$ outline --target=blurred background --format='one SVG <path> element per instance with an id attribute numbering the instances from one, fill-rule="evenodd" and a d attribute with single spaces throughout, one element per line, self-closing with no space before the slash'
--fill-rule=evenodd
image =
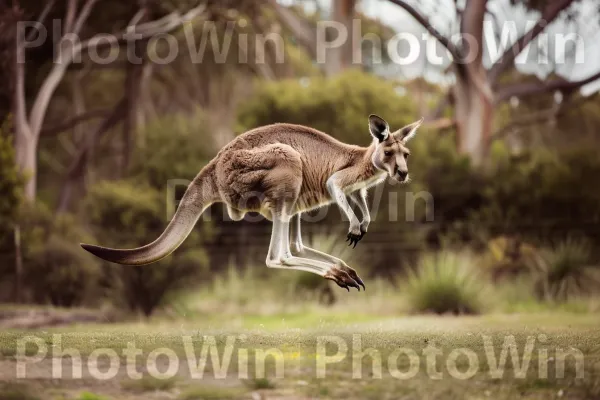
<path id="1" fill-rule="evenodd" d="M 356 313 L 391 316 L 412 313 L 505 313 L 560 309 L 581 312 L 600 311 L 600 184 L 600 53 L 599 40 L 600 8 L 595 0 L 400 1 L 394 0 L 203 1 L 1 0 L 0 5 L 0 277 L 0 302 L 5 303 L 0 321 L 3 327 L 33 327 L 82 321 L 118 321 L 150 315 L 184 319 L 196 315 L 278 314 L 284 312 L 332 312 L 350 308 Z M 160 235 L 173 211 L 172 200 L 224 144 L 248 129 L 276 122 L 304 124 L 323 131 L 344 142 L 367 146 L 371 140 L 366 124 L 369 113 L 381 115 L 396 129 L 425 116 L 425 123 L 411 146 L 410 185 L 388 185 L 370 197 L 374 217 L 368 234 L 355 250 L 345 247 L 347 224 L 335 206 L 304 224 L 305 241 L 347 261 L 365 280 L 367 292 L 348 294 L 313 274 L 268 270 L 264 264 L 271 224 L 251 214 L 242 222 L 231 222 L 218 204 L 172 257 L 150 266 L 136 268 L 107 264 L 80 249 L 80 241 L 119 248 L 145 245 Z M 411 53 L 405 34 L 412 34 L 419 46 L 416 58 Z M 123 36 L 131 30 L 141 35 L 134 43 Z M 97 40 L 100 34 L 112 34 L 115 40 Z M 429 193 L 433 202 L 424 201 L 418 194 Z M 351 39 L 332 45 L 345 34 Z M 405 212 L 414 201 L 414 214 Z M 48 37 L 36 43 L 43 30 Z"/>

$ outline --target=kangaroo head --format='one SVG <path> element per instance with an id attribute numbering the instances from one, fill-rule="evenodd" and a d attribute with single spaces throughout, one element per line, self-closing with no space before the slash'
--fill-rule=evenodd
<path id="1" fill-rule="evenodd" d="M 423 119 L 406 126 L 392 133 L 388 124 L 384 119 L 372 113 L 369 117 L 369 127 L 371 135 L 374 137 L 374 143 L 375 149 L 372 156 L 372 163 L 379 170 L 387 172 L 389 176 L 399 182 L 404 182 L 408 181 L 408 169 L 407 160 L 410 154 L 410 150 L 406 147 L 406 143 L 415 136 L 417 129 L 423 121 Z"/>

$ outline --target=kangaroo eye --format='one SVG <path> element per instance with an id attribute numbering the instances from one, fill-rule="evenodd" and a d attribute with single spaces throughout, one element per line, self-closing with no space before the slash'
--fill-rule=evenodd
<path id="1" fill-rule="evenodd" d="M 391 156 L 392 154 L 392 152 L 388 151 L 384 151 L 384 155 L 387 157 Z"/>

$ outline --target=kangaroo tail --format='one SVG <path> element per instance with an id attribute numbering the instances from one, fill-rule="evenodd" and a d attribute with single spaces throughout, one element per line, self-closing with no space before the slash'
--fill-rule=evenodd
<path id="1" fill-rule="evenodd" d="M 178 248 L 191 232 L 203 211 L 218 199 L 218 194 L 214 182 L 213 165 L 207 165 L 189 185 L 174 216 L 160 237 L 153 242 L 142 247 L 131 249 L 115 249 L 81 243 L 82 248 L 98 257 L 108 261 L 125 265 L 142 265 L 151 263 L 161 260 Z"/>

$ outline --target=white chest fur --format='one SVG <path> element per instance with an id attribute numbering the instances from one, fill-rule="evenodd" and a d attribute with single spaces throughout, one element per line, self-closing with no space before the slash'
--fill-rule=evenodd
<path id="1" fill-rule="evenodd" d="M 368 189 L 381 183 L 385 180 L 386 176 L 385 172 L 381 172 L 376 174 L 368 179 L 354 183 L 344 188 L 344 193 L 351 193 L 357 191 L 361 189 Z"/>

